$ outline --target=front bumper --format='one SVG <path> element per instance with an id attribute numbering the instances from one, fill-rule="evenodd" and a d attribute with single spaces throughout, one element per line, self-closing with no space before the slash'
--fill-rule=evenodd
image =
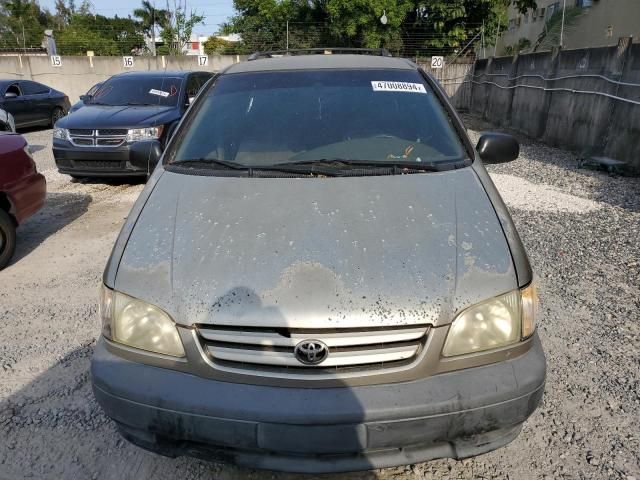
<path id="1" fill-rule="evenodd" d="M 442 457 L 463 458 L 487 452 L 507 444 L 517 436 L 524 421 L 533 413 L 543 395 L 546 367 L 544 354 L 537 335 L 531 349 L 519 357 L 500 363 L 435 375 L 418 381 L 378 385 L 314 389 L 261 386 L 217 381 L 180 372 L 127 361 L 107 351 L 103 339 L 97 344 L 91 367 L 94 394 L 106 413 L 117 422 L 121 432 L 127 439 L 144 448 L 169 456 L 188 455 L 233 462 L 239 465 L 272 470 L 315 473 L 365 470 L 420 462 Z"/>
<path id="2" fill-rule="evenodd" d="M 103 176 L 107 177 L 118 176 L 143 176 L 148 174 L 149 165 L 136 165 L 130 159 L 130 153 L 128 144 L 118 147 L 77 147 L 66 141 L 54 139 L 53 153 L 57 167 L 60 173 L 78 176 Z"/>

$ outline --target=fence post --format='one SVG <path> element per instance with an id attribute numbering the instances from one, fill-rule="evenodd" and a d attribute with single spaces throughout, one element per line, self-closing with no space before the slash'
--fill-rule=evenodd
<path id="1" fill-rule="evenodd" d="M 618 41 L 615 58 L 609 66 L 608 70 L 609 76 L 620 82 L 624 75 L 629 71 L 632 64 L 631 53 L 632 37 L 620 37 Z M 617 101 L 610 99 L 611 106 L 607 120 L 607 125 L 601 147 L 603 152 L 606 151 L 610 139 L 613 126 L 613 120 L 618 103 Z M 612 93 L 617 96 L 621 87 L 617 83 Z"/>
<path id="2" fill-rule="evenodd" d="M 535 138 L 541 138 L 545 135 L 548 118 L 553 92 L 545 91 L 544 96 L 543 106 L 541 110 L 540 121 L 536 130 Z M 557 46 L 552 49 L 550 62 L 545 72 L 540 72 L 548 79 L 556 77 L 560 58 L 561 47 Z M 551 88 L 554 82 L 546 79 L 543 83 L 543 87 L 546 89 Z"/>
<path id="3" fill-rule="evenodd" d="M 489 88 L 486 84 L 482 84 L 482 92 L 483 102 L 481 116 L 483 119 L 487 119 L 487 107 L 489 103 L 489 97 L 488 92 Z M 483 72 L 483 81 L 486 81 L 487 75 L 492 73 L 494 70 L 493 62 L 494 64 L 494 57 L 490 57 L 487 61 L 485 68 Z"/>
<path id="4" fill-rule="evenodd" d="M 518 68 L 520 56 L 518 53 L 513 57 L 509 71 L 507 79 L 507 86 L 510 87 L 514 87 L 516 83 L 516 79 L 518 72 Z M 511 119 L 514 95 L 516 88 L 511 88 L 507 91 L 508 95 L 507 111 L 503 122 L 500 123 L 505 124 L 508 126 L 511 124 Z"/>

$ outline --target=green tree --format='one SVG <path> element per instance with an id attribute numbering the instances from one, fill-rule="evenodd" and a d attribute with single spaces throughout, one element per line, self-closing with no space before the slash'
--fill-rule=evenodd
<path id="1" fill-rule="evenodd" d="M 92 51 L 97 55 L 129 55 L 140 50 L 144 44 L 142 33 L 142 28 L 139 23 L 129 18 L 121 18 L 117 16 L 110 18 L 99 15 L 76 14 L 72 14 L 68 24 L 55 33 L 59 53 L 63 55 L 84 55 L 88 50 Z"/>
<path id="2" fill-rule="evenodd" d="M 167 17 L 162 26 L 161 36 L 166 47 L 170 55 L 182 55 L 185 47 L 191 36 L 194 27 L 199 24 L 203 23 L 204 16 L 192 10 L 187 15 L 186 6 L 179 5 L 174 2 L 174 9 L 169 8 L 169 3 L 167 0 Z"/>
<path id="3" fill-rule="evenodd" d="M 52 16 L 48 11 L 41 9 L 38 3 L 34 0 L 0 0 L 0 46 L 7 48 L 20 48 L 39 47 L 42 41 L 44 31 L 51 22 Z"/>
<path id="4" fill-rule="evenodd" d="M 133 16 L 138 19 L 139 19 L 143 32 L 151 36 L 155 35 L 156 26 L 166 24 L 168 20 L 168 11 L 163 9 L 157 9 L 147 0 L 142 0 L 142 8 L 138 8 L 133 11 Z"/>
<path id="5" fill-rule="evenodd" d="M 299 48 L 335 46 L 367 47 L 372 48 L 385 47 L 398 54 L 408 56 L 450 53 L 458 51 L 484 29 L 487 43 L 495 37 L 498 22 L 506 20 L 506 8 L 511 2 L 507 0 L 233 0 L 237 14 L 222 29 L 222 33 L 240 33 L 243 39 L 243 48 L 248 51 L 286 48 L 287 34 L 286 27 L 289 23 L 289 48 Z M 523 11 L 537 6 L 535 0 L 516 0 L 516 7 Z M 386 25 L 379 20 L 384 13 Z"/>
<path id="6" fill-rule="evenodd" d="M 222 55 L 237 54 L 238 50 L 238 45 L 236 45 L 236 42 L 232 42 L 213 36 L 209 38 L 204 43 L 204 49 L 205 53 L 210 54 Z"/>
<path id="7" fill-rule="evenodd" d="M 533 51 L 546 50 L 550 50 L 555 46 L 560 45 L 560 38 L 563 20 L 563 12 L 560 10 L 555 12 L 545 23 L 543 30 L 534 44 Z M 583 8 L 575 7 L 566 9 L 564 16 L 564 35 L 573 31 L 578 20 L 585 12 Z"/>

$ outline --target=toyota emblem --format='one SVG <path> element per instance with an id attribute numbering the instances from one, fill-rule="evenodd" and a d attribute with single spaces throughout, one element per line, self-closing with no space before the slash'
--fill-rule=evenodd
<path id="1" fill-rule="evenodd" d="M 294 355 L 298 361 L 306 365 L 317 365 L 324 361 L 328 356 L 329 350 L 326 344 L 318 340 L 306 340 L 297 344 L 294 350 Z"/>

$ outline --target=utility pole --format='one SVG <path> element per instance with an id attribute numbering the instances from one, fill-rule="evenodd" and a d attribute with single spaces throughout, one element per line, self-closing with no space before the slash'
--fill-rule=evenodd
<path id="1" fill-rule="evenodd" d="M 497 52 L 497 45 L 499 37 L 500 31 L 500 18 L 498 18 L 498 22 L 495 40 L 494 47 L 494 52 L 493 56 L 495 57 Z"/>
<path id="2" fill-rule="evenodd" d="M 484 21 L 483 19 L 482 25 L 481 43 L 482 57 L 483 59 L 486 58 L 485 39 L 485 34 L 484 36 L 485 30 L 484 25 Z"/>
<path id="3" fill-rule="evenodd" d="M 289 48 L 289 20 L 287 20 L 286 23 L 286 49 L 288 52 Z"/>
<path id="4" fill-rule="evenodd" d="M 563 47 L 563 35 L 564 31 L 565 15 L 566 4 L 566 0 L 563 0 L 562 20 L 561 24 L 560 41 L 560 47 Z"/>
<path id="5" fill-rule="evenodd" d="M 152 56 L 156 57 L 156 47 L 155 42 L 156 30 L 155 26 L 156 26 L 155 14 L 156 12 L 155 1 L 153 2 L 152 19 L 151 40 L 151 52 Z"/>

